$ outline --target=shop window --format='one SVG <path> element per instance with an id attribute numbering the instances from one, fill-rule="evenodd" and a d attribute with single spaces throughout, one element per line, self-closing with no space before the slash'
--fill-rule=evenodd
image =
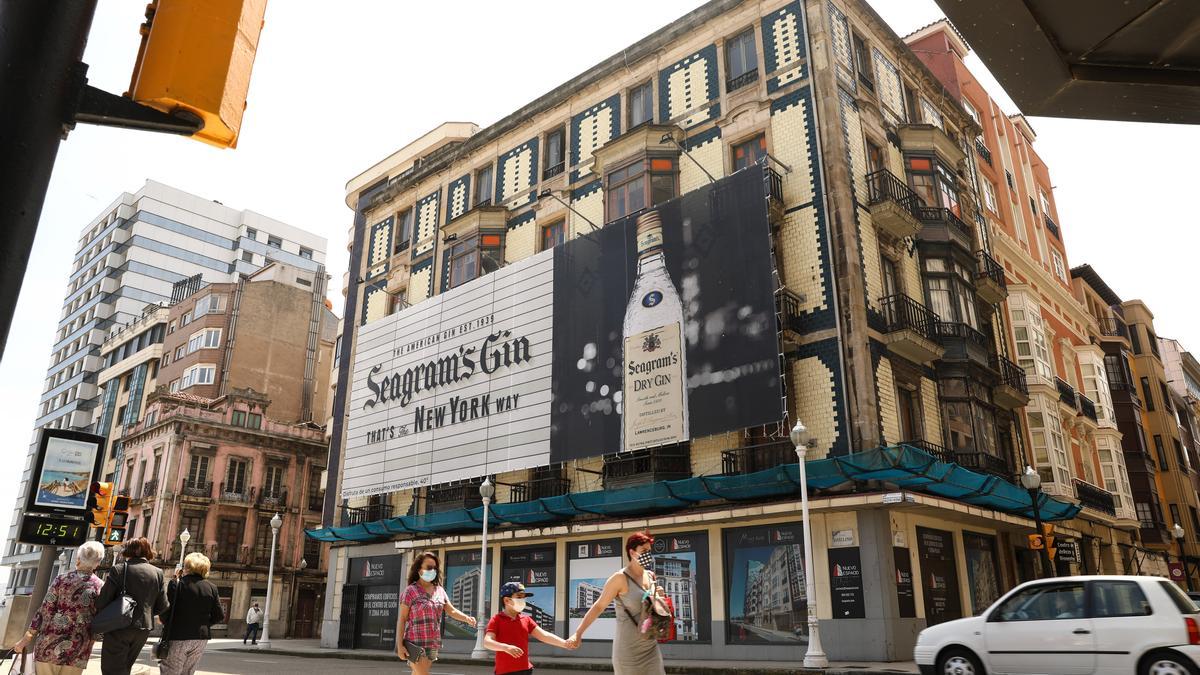
<path id="1" fill-rule="evenodd" d="M 733 146 L 732 150 L 733 160 L 733 170 L 736 171 L 747 167 L 757 163 L 767 156 L 767 147 L 765 135 L 761 134 L 753 138 Z"/>

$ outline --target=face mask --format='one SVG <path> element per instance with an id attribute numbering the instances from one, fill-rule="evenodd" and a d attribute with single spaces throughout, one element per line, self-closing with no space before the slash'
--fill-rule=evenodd
<path id="1" fill-rule="evenodd" d="M 653 566 L 654 558 L 651 552 L 648 551 L 638 554 L 637 561 L 642 567 L 648 570 L 652 570 Z"/>
<path id="2" fill-rule="evenodd" d="M 518 613 L 523 612 L 526 608 L 527 603 L 525 598 L 517 598 L 513 597 L 511 601 L 511 605 L 514 611 Z"/>
<path id="3" fill-rule="evenodd" d="M 428 570 L 423 570 L 420 574 L 421 579 L 427 582 L 431 583 L 435 581 L 437 577 L 438 573 L 436 569 L 426 569 Z"/>

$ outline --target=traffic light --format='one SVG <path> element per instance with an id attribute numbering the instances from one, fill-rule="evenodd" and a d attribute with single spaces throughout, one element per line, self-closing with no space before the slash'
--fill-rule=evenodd
<path id="1" fill-rule="evenodd" d="M 1037 534 L 1029 534 L 1028 536 L 1029 549 L 1034 550 L 1042 550 L 1045 546 L 1043 535 Z"/>
<path id="2" fill-rule="evenodd" d="M 120 545 L 125 539 L 129 515 L 129 508 L 130 498 L 125 495 L 117 495 L 113 501 L 109 523 L 105 530 L 103 542 L 106 546 Z"/>
<path id="3" fill-rule="evenodd" d="M 91 486 L 87 504 L 90 514 L 91 522 L 99 528 L 103 528 L 107 526 L 112 509 L 112 500 L 114 492 L 114 484 L 110 482 L 94 482 Z"/>
<path id="4" fill-rule="evenodd" d="M 204 126 L 192 136 L 215 146 L 232 148 L 236 146 L 248 94 L 250 78 L 266 8 L 266 0 L 153 0 L 146 8 L 146 22 L 140 29 L 142 37 L 134 67 L 129 95 L 134 101 L 169 114 L 186 113 L 199 119 Z"/>

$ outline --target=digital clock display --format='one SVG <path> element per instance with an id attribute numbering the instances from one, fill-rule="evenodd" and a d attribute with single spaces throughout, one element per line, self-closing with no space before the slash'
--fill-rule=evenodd
<path id="1" fill-rule="evenodd" d="M 89 526 L 84 520 L 77 520 L 54 516 L 35 514 L 25 514 L 22 518 L 19 540 L 23 543 L 28 544 L 67 546 L 77 546 L 87 541 Z"/>

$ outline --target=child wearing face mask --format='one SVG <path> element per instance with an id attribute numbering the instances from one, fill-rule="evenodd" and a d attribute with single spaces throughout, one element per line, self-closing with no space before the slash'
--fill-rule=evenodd
<path id="1" fill-rule="evenodd" d="M 529 638 L 531 634 L 541 642 L 565 649 L 574 649 L 564 639 L 543 630 L 530 615 L 524 613 L 527 598 L 534 594 L 526 592 L 524 585 L 518 582 L 508 582 L 501 587 L 500 594 L 503 610 L 489 620 L 485 633 L 484 648 L 496 652 L 495 671 L 498 675 L 532 675 L 533 668 L 528 655 Z"/>

